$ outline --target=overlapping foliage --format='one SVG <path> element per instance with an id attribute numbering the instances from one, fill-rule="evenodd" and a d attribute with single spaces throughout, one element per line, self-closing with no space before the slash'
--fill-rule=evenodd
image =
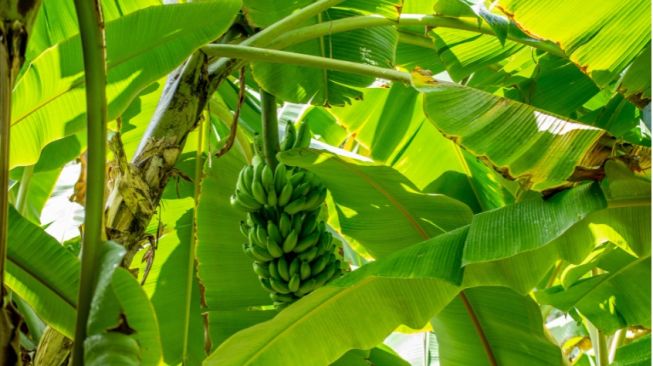
<path id="1" fill-rule="evenodd" d="M 391 332 L 424 328 L 437 339 L 437 357 L 426 357 L 432 349 L 421 349 L 430 365 L 562 365 L 568 362 L 627 365 L 650 359 L 651 296 L 650 159 L 650 4 L 643 0 L 598 4 L 578 0 L 562 2 L 525 0 L 337 1 L 215 0 L 169 5 L 150 0 L 127 1 L 105 0 L 108 115 L 113 135 L 121 136 L 128 154 L 136 154 L 131 166 L 147 187 L 148 176 L 138 170 L 141 161 L 152 158 L 136 146 L 157 138 L 149 135 L 182 81 L 161 79 L 208 43 L 230 43 L 243 48 L 271 29 L 285 31 L 255 46 L 281 48 L 298 63 L 286 64 L 262 57 L 247 63 L 244 85 L 220 57 L 210 57 L 195 85 L 211 93 L 193 130 L 171 131 L 183 137 L 181 146 L 171 146 L 168 155 L 175 167 L 159 202 L 147 202 L 157 209 L 131 268 L 118 268 L 125 252 L 118 243 L 109 246 L 97 271 L 98 286 L 85 339 L 87 363 L 134 362 L 141 364 L 292 365 L 407 364 L 383 342 Z M 76 18 L 69 4 L 44 1 L 26 52 L 26 62 L 13 91 L 11 170 L 15 209 L 11 207 L 6 284 L 26 321 L 23 349 L 39 354 L 39 323 L 70 338 L 74 336 L 80 268 L 74 241 L 62 244 L 44 231 L 50 223 L 40 221 L 41 210 L 62 186 L 55 178 L 85 150 L 84 74 Z M 345 243 L 344 255 L 352 270 L 280 310 L 275 307 L 242 250 L 241 213 L 229 204 L 241 169 L 252 162 L 252 144 L 263 131 L 259 87 L 277 98 L 280 121 L 308 127 L 314 135 L 310 147 L 291 149 L 275 156 L 285 165 L 310 171 L 329 191 L 322 214 L 330 233 Z M 233 122 L 239 126 L 230 151 L 215 155 L 229 138 Z M 382 69 L 396 69 L 394 82 L 370 76 Z M 322 68 L 306 67 L 303 56 L 322 57 Z M 355 64 L 370 72 L 365 75 L 342 71 Z M 83 197 L 84 179 L 70 193 Z M 142 191 L 141 201 L 152 198 Z"/>

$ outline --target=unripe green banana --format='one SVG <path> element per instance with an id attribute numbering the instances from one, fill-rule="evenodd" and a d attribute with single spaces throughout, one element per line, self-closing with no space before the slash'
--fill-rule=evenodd
<path id="1" fill-rule="evenodd" d="M 271 287 L 270 280 L 269 278 L 265 278 L 259 277 L 259 281 L 264 289 L 272 293 L 275 293 L 275 290 Z"/>
<path id="2" fill-rule="evenodd" d="M 277 266 L 278 272 L 281 278 L 285 281 L 289 281 L 290 279 L 289 269 L 288 264 L 283 255 L 281 257 L 277 259 Z"/>
<path id="3" fill-rule="evenodd" d="M 274 301 L 280 303 L 288 303 L 292 302 L 297 299 L 293 296 L 288 294 L 282 294 L 274 293 L 270 295 L 270 298 Z"/>
<path id="4" fill-rule="evenodd" d="M 286 284 L 274 278 L 270 278 L 270 283 L 272 288 L 277 292 L 281 294 L 286 294 L 290 293 L 290 292 Z"/>
<path id="5" fill-rule="evenodd" d="M 274 174 L 272 170 L 269 165 L 265 164 L 262 170 L 261 176 L 261 180 L 262 184 L 265 189 L 266 192 L 273 191 L 275 190 Z"/>
<path id="6" fill-rule="evenodd" d="M 296 246 L 298 237 L 297 232 L 293 230 L 288 235 L 285 239 L 282 246 L 283 252 L 288 253 L 292 252 Z"/>
<path id="7" fill-rule="evenodd" d="M 257 225 L 262 225 L 260 226 L 266 225 L 266 224 L 256 212 L 252 212 L 247 214 L 247 222 L 250 227 L 253 227 Z"/>
<path id="8" fill-rule="evenodd" d="M 252 176 L 252 184 L 255 180 L 260 182 L 262 170 L 263 170 L 265 164 L 263 161 L 262 157 L 256 154 L 252 160 L 253 173 Z"/>
<path id="9" fill-rule="evenodd" d="M 292 261 L 289 266 L 289 275 L 300 274 L 300 270 L 301 262 L 299 258 L 295 257 Z"/>
<path id="10" fill-rule="evenodd" d="M 317 224 L 318 212 L 316 211 L 311 213 L 310 213 L 302 223 L 301 236 L 304 237 L 314 232 L 317 228 Z"/>
<path id="11" fill-rule="evenodd" d="M 264 226 L 258 224 L 255 228 L 256 238 L 258 242 L 259 243 L 264 247 L 266 246 L 268 237 L 266 232 Z"/>
<path id="12" fill-rule="evenodd" d="M 262 205 L 265 205 L 267 202 L 267 197 L 265 193 L 264 189 L 262 185 L 258 180 L 254 180 L 252 184 L 252 194 L 255 199 Z"/>
<path id="13" fill-rule="evenodd" d="M 267 250 L 266 245 L 266 243 L 264 242 L 259 241 L 256 235 L 256 230 L 255 228 L 251 228 L 249 233 L 248 236 L 249 243 L 253 245 L 251 246 L 256 246 Z"/>
<path id="14" fill-rule="evenodd" d="M 300 171 L 295 173 L 289 178 L 290 183 L 294 186 L 298 186 L 303 179 L 304 179 L 305 173 L 306 172 Z"/>
<path id="15" fill-rule="evenodd" d="M 301 261 L 300 270 L 300 277 L 302 281 L 305 280 L 311 276 L 311 269 L 310 264 L 306 261 Z"/>
<path id="16" fill-rule="evenodd" d="M 312 291 L 316 288 L 316 280 L 312 278 L 311 279 L 301 283 L 299 290 L 295 292 L 295 296 L 296 296 L 300 297 L 305 295 Z"/>
<path id="17" fill-rule="evenodd" d="M 320 237 L 320 232 L 316 230 L 315 230 L 310 235 L 303 237 L 303 239 L 297 243 L 298 244 L 294 247 L 293 251 L 297 253 L 302 253 L 311 248 L 315 247 L 315 245 L 318 241 Z"/>
<path id="18" fill-rule="evenodd" d="M 300 279 L 299 275 L 293 275 L 288 284 L 288 288 L 290 292 L 294 292 L 299 290 L 300 286 Z"/>
<path id="19" fill-rule="evenodd" d="M 253 180 L 254 173 L 254 169 L 253 166 L 249 165 L 242 169 L 244 173 L 242 177 L 242 185 L 246 190 L 247 192 L 251 192 L 251 184 Z"/>
<path id="20" fill-rule="evenodd" d="M 255 260 L 257 260 L 263 262 L 271 261 L 274 258 L 266 250 L 255 245 L 254 245 L 250 247 L 249 248 L 249 252 L 251 253 Z"/>
<path id="21" fill-rule="evenodd" d="M 289 201 L 292 196 L 293 191 L 293 187 L 291 183 L 287 182 L 283 187 L 280 193 L 278 198 L 278 202 L 279 206 L 283 206 L 287 205 Z"/>
<path id="22" fill-rule="evenodd" d="M 272 220 L 268 220 L 267 225 L 267 235 L 277 243 L 281 243 L 284 241 L 282 236 L 279 230 Z"/>
<path id="23" fill-rule="evenodd" d="M 319 243 L 315 246 L 318 248 L 318 255 L 320 255 L 328 251 L 330 246 L 331 238 L 330 233 L 326 231 L 320 232 L 320 236 L 318 242 Z"/>
<path id="24" fill-rule="evenodd" d="M 305 210 L 314 210 L 320 207 L 326 198 L 326 192 L 327 192 L 325 187 L 321 187 L 321 188 L 312 192 L 307 196 L 305 204 L 306 205 Z"/>
<path id="25" fill-rule="evenodd" d="M 252 267 L 263 287 L 271 293 L 270 297 L 275 305 L 283 307 L 314 290 L 342 273 L 341 262 L 333 252 L 334 244 L 331 234 L 327 232 L 325 223 L 320 218 L 321 206 L 325 199 L 327 192 L 317 175 L 300 168 L 289 167 L 281 163 L 273 169 L 265 163 L 261 156 L 257 155 L 252 159 L 252 165 L 243 168 L 239 174 L 233 199 L 233 205 L 247 214 L 247 221 L 240 223 L 240 232 L 248 238 L 248 243 L 243 244 L 243 251 L 254 260 Z M 304 123 L 301 147 L 310 144 L 310 133 Z"/>
<path id="26" fill-rule="evenodd" d="M 292 228 L 292 222 L 290 218 L 290 216 L 285 213 L 282 213 L 279 222 L 279 230 L 282 236 L 287 236 L 290 232 Z"/>
<path id="27" fill-rule="evenodd" d="M 262 205 L 250 194 L 244 191 L 238 190 L 237 188 L 236 193 L 236 195 L 237 199 L 243 203 L 248 207 L 249 207 L 253 208 L 249 211 L 255 211 L 261 208 Z"/>
<path id="28" fill-rule="evenodd" d="M 276 243 L 272 240 L 268 238 L 267 243 L 267 249 L 271 256 L 275 258 L 279 258 L 283 255 L 283 251 L 281 247 Z"/>
<path id="29" fill-rule="evenodd" d="M 298 257 L 301 259 L 309 262 L 313 260 L 317 255 L 318 248 L 316 247 L 312 247 L 312 248 L 302 253 L 298 254 Z"/>
<path id="30" fill-rule="evenodd" d="M 251 247 L 248 246 L 247 243 L 244 243 L 242 247 L 243 252 L 249 257 L 254 260 L 258 260 L 257 259 L 254 255 L 252 250 Z"/>
<path id="31" fill-rule="evenodd" d="M 335 274 L 337 269 L 337 265 L 335 262 L 331 262 L 322 272 L 315 277 L 314 277 L 317 286 L 321 286 L 328 282 Z"/>
<path id="32" fill-rule="evenodd" d="M 249 186 L 251 182 L 252 181 L 246 181 L 246 168 L 240 171 L 236 184 L 236 191 L 242 191 L 249 192 L 250 190 Z"/>
<path id="33" fill-rule="evenodd" d="M 242 235 L 247 238 L 249 233 L 249 227 L 245 222 L 241 220 L 239 228 Z"/>
<path id="34" fill-rule="evenodd" d="M 306 216 L 307 215 L 301 214 L 297 214 L 292 216 L 292 228 L 295 232 L 300 233 L 302 228 L 303 222 Z"/>
<path id="35" fill-rule="evenodd" d="M 231 206 L 241 211 L 247 212 L 250 211 L 254 211 L 249 207 L 245 206 L 237 197 L 234 193 L 230 197 L 230 202 Z"/>
<path id="36" fill-rule="evenodd" d="M 278 272 L 278 268 L 276 264 L 276 261 L 273 260 L 273 261 L 268 262 L 267 266 L 268 266 L 269 277 L 270 279 L 274 279 L 281 280 L 281 278 Z"/>
<path id="37" fill-rule="evenodd" d="M 332 254 L 326 254 L 317 258 L 312 262 L 311 267 L 311 274 L 314 276 L 321 273 L 327 266 L 331 261 L 331 257 L 329 256 Z"/>
<path id="38" fill-rule="evenodd" d="M 274 187 L 276 191 L 280 194 L 284 186 L 286 185 L 287 181 L 287 170 L 285 164 L 279 163 L 276 168 L 274 174 Z"/>
<path id="39" fill-rule="evenodd" d="M 274 189 L 268 190 L 267 201 L 268 206 L 272 207 L 276 207 L 277 205 L 277 197 L 276 193 Z"/>
<path id="40" fill-rule="evenodd" d="M 311 189 L 311 187 L 310 183 L 306 182 L 300 184 L 293 189 L 293 193 L 291 197 L 291 200 L 295 200 L 308 194 Z"/>
<path id="41" fill-rule="evenodd" d="M 290 203 L 284 207 L 284 212 L 285 212 L 291 215 L 297 214 L 298 212 L 302 211 L 305 206 L 305 203 L 304 198 L 300 197 Z"/>
<path id="42" fill-rule="evenodd" d="M 255 273 L 261 277 L 265 278 L 269 278 L 270 276 L 269 269 L 268 271 L 268 266 L 263 262 L 259 262 L 255 261 L 254 263 L 253 261 L 253 268 Z"/>

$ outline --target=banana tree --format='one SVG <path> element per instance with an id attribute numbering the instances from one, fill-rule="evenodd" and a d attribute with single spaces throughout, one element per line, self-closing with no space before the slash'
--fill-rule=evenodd
<path id="1" fill-rule="evenodd" d="M 650 3 L 640 0 L 591 5 L 582 1 L 482 0 L 212 0 L 169 4 L 156 0 L 0 2 L 3 27 L 21 25 L 21 51 L 4 35 L 0 60 L 3 64 L 0 179 L 9 184 L 0 202 L 0 270 L 3 305 L 0 345 L 5 363 L 47 364 L 294 365 L 627 365 L 650 361 L 651 294 L 650 137 Z M 56 204 L 71 199 L 82 209 L 83 218 L 52 214 Z"/>

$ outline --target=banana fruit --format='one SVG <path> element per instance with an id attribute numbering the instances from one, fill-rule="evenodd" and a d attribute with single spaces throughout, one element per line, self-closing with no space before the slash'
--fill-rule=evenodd
<path id="1" fill-rule="evenodd" d="M 240 172 L 234 193 L 230 198 L 231 205 L 246 214 L 246 220 L 241 221 L 240 231 L 248 239 L 243 245 L 243 251 L 253 259 L 253 268 L 263 288 L 268 291 L 274 304 L 279 307 L 285 306 L 306 295 L 330 281 L 340 276 L 347 267 L 342 257 L 340 243 L 336 243 L 319 215 L 328 190 L 313 173 L 299 168 L 286 166 L 280 163 L 274 168 L 266 164 L 260 153 L 260 149 L 256 149 L 257 153 L 252 160 L 252 165 L 245 166 Z M 308 126 L 302 125 L 298 133 L 292 124 L 288 123 L 286 130 L 286 139 L 280 144 L 283 150 L 308 146 L 311 138 Z"/>

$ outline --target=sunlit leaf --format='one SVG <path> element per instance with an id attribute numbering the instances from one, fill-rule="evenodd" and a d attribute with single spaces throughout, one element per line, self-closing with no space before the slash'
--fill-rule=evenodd
<path id="1" fill-rule="evenodd" d="M 497 287 L 482 287 L 465 290 L 467 301 L 473 305 L 483 333 L 491 347 L 492 354 L 498 365 L 563 365 L 560 349 L 549 340 L 544 332 L 540 311 L 537 305 L 530 297 L 519 295 L 508 289 Z M 470 318 L 461 300 L 457 298 L 431 321 L 439 343 L 440 365 L 489 365 L 488 357 L 481 343 L 478 332 Z"/>
<path id="2" fill-rule="evenodd" d="M 217 37 L 226 30 L 238 9 L 239 2 L 235 0 L 218 0 L 210 2 L 179 4 L 147 8 L 106 23 L 107 63 L 108 72 L 107 85 L 108 120 L 112 120 L 120 115 L 143 89 L 179 65 L 194 50 Z M 11 167 L 34 164 L 38 159 L 42 148 L 47 144 L 83 129 L 85 117 L 84 94 L 84 76 L 79 37 L 75 36 L 48 49 L 34 59 L 17 82 L 12 95 L 12 122 Z M 213 17 L 202 16 L 208 13 L 217 14 Z"/>
<path id="3" fill-rule="evenodd" d="M 441 234 L 467 224 L 471 218 L 471 210 L 465 205 L 458 201 L 442 195 L 420 193 L 412 183 L 392 168 L 359 162 L 325 153 L 304 149 L 289 151 L 281 154 L 281 159 L 284 163 L 308 169 L 320 177 L 333 196 L 342 232 L 347 235 L 353 237 L 376 256 L 385 256 L 404 247 Z"/>
<path id="4" fill-rule="evenodd" d="M 650 18 L 651 5 L 649 1 L 633 0 L 614 2 L 588 3 L 582 0 L 574 0 L 561 2 L 553 0 L 536 1 L 522 0 L 501 0 L 498 5 L 523 29 L 536 37 L 546 39 L 558 43 L 570 59 L 592 78 L 602 88 L 615 79 L 637 56 L 650 40 L 651 27 Z"/>

